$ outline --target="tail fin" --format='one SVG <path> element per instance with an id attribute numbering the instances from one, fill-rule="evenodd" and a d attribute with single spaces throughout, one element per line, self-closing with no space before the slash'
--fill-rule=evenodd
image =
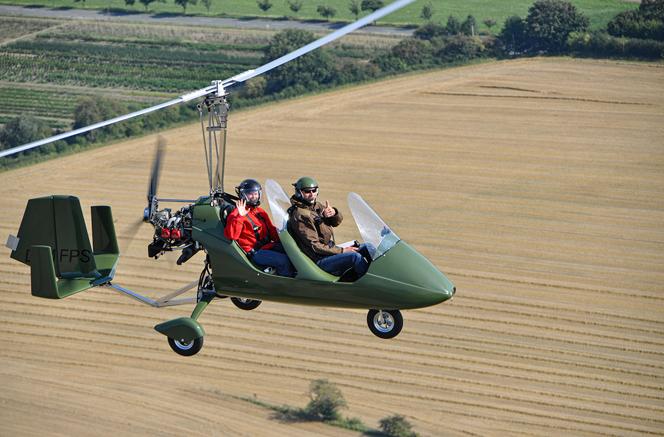
<path id="1" fill-rule="evenodd" d="M 31 267 L 32 294 L 39 297 L 54 298 L 63 298 L 80 291 L 108 282 L 112 279 L 119 254 L 110 207 L 104 206 L 92 207 L 94 253 L 91 246 L 78 198 L 71 196 L 49 196 L 29 200 L 19 230 L 17 239 L 11 235 L 8 244 L 12 250 L 11 257 Z"/>

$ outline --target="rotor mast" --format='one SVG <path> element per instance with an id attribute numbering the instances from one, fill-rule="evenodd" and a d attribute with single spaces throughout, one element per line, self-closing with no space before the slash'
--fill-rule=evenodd
<path id="1" fill-rule="evenodd" d="M 228 94 L 224 88 L 222 81 L 213 81 L 212 85 L 217 87 L 217 91 L 207 96 L 202 102 L 197 105 L 202 129 L 204 152 L 208 177 L 210 193 L 219 192 L 224 192 L 224 178 L 225 160 L 227 136 L 227 128 L 229 105 L 227 98 Z"/>

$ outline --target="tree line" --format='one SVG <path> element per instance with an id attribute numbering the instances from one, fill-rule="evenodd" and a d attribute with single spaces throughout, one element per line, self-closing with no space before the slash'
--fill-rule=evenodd
<path id="1" fill-rule="evenodd" d="M 349 0 L 348 9 L 357 19 L 362 12 L 372 12 L 385 6 L 384 0 Z M 324 4 L 319 4 L 316 9 L 319 15 L 328 20 L 334 17 L 337 13 L 337 9 L 332 6 Z M 304 0 L 285 0 L 286 4 L 291 12 L 297 15 L 304 5 Z M 273 0 L 256 0 L 256 6 L 263 12 L 268 12 L 274 5 Z M 187 6 L 197 4 L 199 0 L 174 0 L 174 4 L 183 8 L 183 13 L 186 13 Z M 148 11 L 151 4 L 156 2 L 161 3 L 166 3 L 166 0 L 138 0 L 138 2 L 144 6 L 146 12 Z M 212 4 L 212 0 L 201 0 L 201 4 L 205 7 L 209 14 Z M 136 5 L 136 0 L 124 0 L 126 5 L 130 7 Z M 73 0 L 76 2 L 81 2 L 85 3 L 85 0 Z"/>

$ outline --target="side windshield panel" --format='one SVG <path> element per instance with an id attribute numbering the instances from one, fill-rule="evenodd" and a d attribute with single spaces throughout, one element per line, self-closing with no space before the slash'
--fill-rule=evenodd
<path id="1" fill-rule="evenodd" d="M 349 193 L 348 198 L 348 205 L 364 242 L 368 244 L 371 255 L 374 260 L 381 256 L 391 249 L 400 239 L 367 203 L 357 193 Z"/>
<path id="2" fill-rule="evenodd" d="M 267 179 L 265 186 L 265 190 L 273 221 L 276 228 L 280 232 L 286 228 L 288 217 L 287 209 L 292 205 L 289 198 L 283 189 L 275 180 Z"/>

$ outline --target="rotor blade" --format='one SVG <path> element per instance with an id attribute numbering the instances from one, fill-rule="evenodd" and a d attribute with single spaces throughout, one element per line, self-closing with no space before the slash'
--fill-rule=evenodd
<path id="1" fill-rule="evenodd" d="M 11 155 L 43 145 L 103 127 L 156 111 L 162 109 L 181 103 L 189 101 L 199 97 L 205 96 L 216 90 L 216 87 L 208 87 L 181 96 L 177 98 L 161 104 L 104 121 L 71 131 L 33 142 L 2 151 L 0 151 L 0 158 Z"/>
<path id="2" fill-rule="evenodd" d="M 198 98 L 212 94 L 222 95 L 226 87 L 242 83 L 252 78 L 262 74 L 312 51 L 341 37 L 355 30 L 379 19 L 415 1 L 416 0 L 398 0 L 366 16 L 296 50 L 255 69 L 249 70 L 222 81 L 215 81 L 212 85 L 184 95 L 164 103 L 138 111 L 61 134 L 2 151 L 0 151 L 0 158 L 31 149 L 46 144 L 113 124 Z"/>
<path id="3" fill-rule="evenodd" d="M 157 142 L 157 146 L 154 159 L 152 164 L 152 168 L 150 178 L 147 195 L 148 206 L 152 203 L 152 198 L 156 196 L 157 192 L 159 179 L 163 156 L 165 152 L 166 142 L 163 137 L 159 136 Z"/>
<path id="4" fill-rule="evenodd" d="M 398 0 L 385 7 L 384 7 L 361 19 L 345 26 L 337 30 L 294 51 L 253 70 L 246 71 L 222 82 L 222 86 L 226 87 L 241 83 L 271 70 L 333 41 L 347 34 L 381 18 L 411 3 L 416 0 Z"/>

